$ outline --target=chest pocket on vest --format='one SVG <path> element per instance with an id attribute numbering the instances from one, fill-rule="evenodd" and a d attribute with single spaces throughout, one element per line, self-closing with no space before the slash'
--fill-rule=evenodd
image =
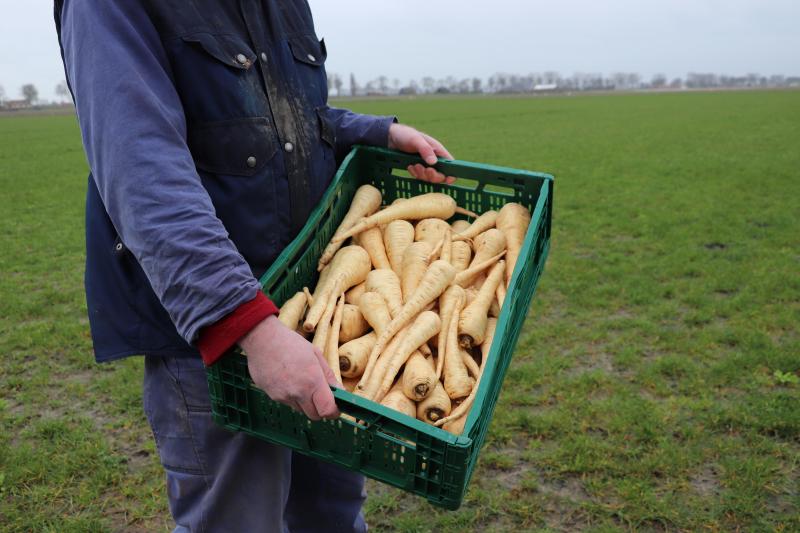
<path id="1" fill-rule="evenodd" d="M 205 122 L 247 117 L 268 116 L 269 107 L 261 84 L 259 72 L 255 65 L 257 58 L 256 53 L 246 41 L 234 35 L 198 32 L 185 35 L 164 44 L 170 56 L 176 87 L 181 97 L 188 122 Z"/>
<path id="2" fill-rule="evenodd" d="M 234 176 L 252 176 L 262 170 L 275 154 L 278 148 L 276 139 L 268 119 L 264 118 L 245 118 L 210 122 L 190 126 L 188 133 L 188 144 L 198 169 L 215 174 Z"/>
<path id="3" fill-rule="evenodd" d="M 295 61 L 300 87 L 316 106 L 323 105 L 327 98 L 327 80 L 324 65 L 327 55 L 327 51 L 324 40 L 317 40 L 316 36 L 312 34 L 292 35 L 287 38 L 292 55 Z"/>

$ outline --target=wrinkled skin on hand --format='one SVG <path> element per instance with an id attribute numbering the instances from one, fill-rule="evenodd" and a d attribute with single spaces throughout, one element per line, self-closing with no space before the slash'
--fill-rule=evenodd
<path id="1" fill-rule="evenodd" d="M 330 419 L 336 418 L 340 415 L 329 385 L 340 386 L 320 351 L 300 335 L 284 326 L 274 315 L 264 320 L 240 340 L 239 344 L 247 355 L 249 372 L 255 384 L 267 393 L 270 398 L 303 413 L 311 420 Z"/>
<path id="2" fill-rule="evenodd" d="M 437 156 L 447 159 L 454 159 L 444 146 L 436 139 L 409 126 L 401 124 L 391 124 L 389 131 L 389 148 L 410 153 L 418 153 L 429 166 L 437 163 Z M 427 167 L 421 164 L 407 166 L 408 172 L 417 179 L 435 183 L 445 182 L 449 184 L 454 182 L 455 178 L 445 175 L 431 167 Z"/>

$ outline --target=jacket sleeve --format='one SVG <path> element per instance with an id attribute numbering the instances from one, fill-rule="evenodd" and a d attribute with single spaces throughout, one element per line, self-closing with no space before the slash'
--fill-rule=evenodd
<path id="1" fill-rule="evenodd" d="M 341 161 L 355 144 L 361 144 L 384 147 L 388 146 L 388 134 L 390 126 L 398 121 L 394 116 L 379 116 L 359 114 L 346 109 L 328 107 L 325 111 L 328 117 L 335 124 L 336 140 L 335 152 L 337 160 Z"/>
<path id="2" fill-rule="evenodd" d="M 158 35 L 140 2 L 95 0 L 68 0 L 62 13 L 62 42 L 67 75 L 73 92 L 87 158 L 106 210 L 121 239 L 142 267 L 161 303 L 168 312 L 178 331 L 189 342 L 196 342 L 201 329 L 233 315 L 239 306 L 264 299 L 257 298 L 260 288 L 248 265 L 229 238 L 199 177 L 187 145 L 185 116 L 171 77 L 170 68 Z"/>

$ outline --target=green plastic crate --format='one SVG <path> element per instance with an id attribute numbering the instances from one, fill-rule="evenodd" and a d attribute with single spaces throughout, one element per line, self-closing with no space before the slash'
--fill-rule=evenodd
<path id="1" fill-rule="evenodd" d="M 264 291 L 279 305 L 305 286 L 313 287 L 316 281 L 318 258 L 345 214 L 357 187 L 369 183 L 381 190 L 385 202 L 429 192 L 444 192 L 454 197 L 460 206 L 479 213 L 500 207 L 511 200 L 530 208 L 532 220 L 499 318 L 488 365 L 462 435 L 457 436 L 340 389 L 333 390 L 340 412 L 352 415 L 359 423 L 343 419 L 315 422 L 285 406 L 269 399 L 265 393 L 254 386 L 248 374 L 246 358 L 239 353 L 228 354 L 208 369 L 208 379 L 215 421 L 227 428 L 241 431 L 362 473 L 367 476 L 422 496 L 437 506 L 455 510 L 460 506 L 488 428 L 504 377 L 549 250 L 554 180 L 551 175 L 458 161 L 440 161 L 435 168 L 446 174 L 460 179 L 453 185 L 436 185 L 408 178 L 404 169 L 409 165 L 422 162 L 417 156 L 371 147 L 356 147 L 346 158 L 325 195 L 298 236 L 283 252 L 261 280 Z"/>

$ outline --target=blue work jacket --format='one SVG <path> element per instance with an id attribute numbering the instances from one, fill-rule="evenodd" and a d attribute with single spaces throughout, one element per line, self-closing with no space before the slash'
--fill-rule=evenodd
<path id="1" fill-rule="evenodd" d="M 386 145 L 392 118 L 362 115 L 327 106 L 326 44 L 317 37 L 307 2 L 300 0 L 55 0 L 55 14 L 68 82 L 72 90 L 90 170 L 86 207 L 86 298 L 96 357 L 100 362 L 137 354 L 180 356 L 198 356 L 192 344 L 202 327 L 215 323 L 252 298 L 260 288 L 257 280 L 302 227 L 334 175 L 338 163 L 354 143 Z"/>

